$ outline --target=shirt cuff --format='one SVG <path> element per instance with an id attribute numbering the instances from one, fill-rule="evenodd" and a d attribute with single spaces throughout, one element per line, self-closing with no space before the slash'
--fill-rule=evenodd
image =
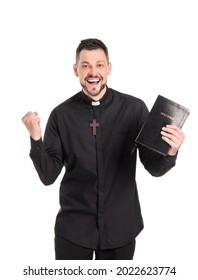
<path id="1" fill-rule="evenodd" d="M 172 156 L 168 155 L 165 157 L 166 161 L 172 162 L 176 161 L 178 155 L 178 151 L 176 154 L 177 155 Z"/>
<path id="2" fill-rule="evenodd" d="M 41 150 L 42 146 L 43 142 L 42 144 L 42 138 L 38 139 L 40 140 L 34 140 L 30 135 L 30 139 L 31 149 L 33 151 L 37 151 Z"/>

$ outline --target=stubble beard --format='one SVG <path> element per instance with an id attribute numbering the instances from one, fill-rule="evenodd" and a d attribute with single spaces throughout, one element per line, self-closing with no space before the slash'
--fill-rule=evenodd
<path id="1" fill-rule="evenodd" d="M 102 84 L 98 91 L 94 92 L 88 90 L 86 86 L 87 85 L 81 84 L 81 85 L 83 89 L 83 90 L 88 96 L 93 97 L 98 97 L 96 96 L 100 95 L 101 91 L 106 87 L 106 83 L 104 84 Z"/>

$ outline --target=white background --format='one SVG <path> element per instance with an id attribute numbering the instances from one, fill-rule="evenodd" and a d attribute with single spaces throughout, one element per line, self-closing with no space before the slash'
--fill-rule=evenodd
<path id="1" fill-rule="evenodd" d="M 74 75 L 72 66 L 75 58 L 75 50 L 81 39 L 92 37 L 100 38 L 108 47 L 113 68 L 108 84 L 111 88 L 142 98 L 150 109 L 159 93 L 189 108 L 191 113 L 183 128 L 186 138 L 179 154 L 176 167 L 163 177 L 155 178 L 148 174 L 138 162 L 137 181 L 145 228 L 138 237 L 134 261 L 121 263 L 126 266 L 136 265 L 143 266 L 176 266 L 177 273 L 174 279 L 195 279 L 195 267 L 197 263 L 198 238 L 197 219 L 198 210 L 197 201 L 197 160 L 198 156 L 197 147 L 198 134 L 197 129 L 198 116 L 197 111 L 198 75 L 198 14 L 197 1 L 169 0 L 110 1 L 104 0 L 97 1 L 85 0 L 67 1 L 23 0 L 13 1 L 5 0 L 0 2 L 0 85 L 1 107 L 0 113 L 1 127 L 1 159 L 0 218 L 1 227 L 0 234 L 1 274 L 6 279 L 22 279 L 22 269 L 29 265 L 36 267 L 58 265 L 54 260 L 54 224 L 56 215 L 59 209 L 59 185 L 62 174 L 52 186 L 45 187 L 39 180 L 28 154 L 30 146 L 28 133 L 21 121 L 22 116 L 29 110 L 38 111 L 42 121 L 43 131 L 50 112 L 57 105 L 80 90 L 78 79 Z M 164 279 L 172 279 L 167 275 Z M 88 261 L 90 267 L 94 264 Z M 108 266 L 115 264 L 109 262 Z"/>

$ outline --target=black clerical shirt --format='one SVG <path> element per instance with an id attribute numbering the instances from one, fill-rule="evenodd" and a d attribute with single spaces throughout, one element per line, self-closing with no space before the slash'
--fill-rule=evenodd
<path id="1" fill-rule="evenodd" d="M 137 149 L 132 153 L 136 137 L 148 114 L 148 110 L 144 102 L 135 97 L 107 88 L 107 91 L 97 106 L 93 106 L 91 100 L 81 91 L 55 108 L 51 113 L 47 123 L 43 140 L 35 141 L 31 138 L 31 147 L 30 156 L 42 182 L 46 185 L 53 184 L 65 165 L 65 173 L 60 184 L 60 210 L 56 216 L 55 233 L 77 244 L 91 249 L 107 249 L 119 247 L 128 244 L 138 235 L 143 228 L 143 223 L 135 178 Z M 163 156 L 138 145 L 140 159 L 146 170 L 154 176 L 162 176 L 175 165 L 176 157 Z"/>

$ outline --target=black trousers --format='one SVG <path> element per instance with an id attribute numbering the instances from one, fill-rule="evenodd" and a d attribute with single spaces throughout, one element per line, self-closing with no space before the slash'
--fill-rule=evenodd
<path id="1" fill-rule="evenodd" d="M 132 260 L 133 258 L 134 253 L 135 249 L 135 238 L 134 241 L 122 247 L 117 248 L 113 249 L 101 250 L 95 250 L 82 247 L 71 242 L 61 237 L 56 235 L 55 238 L 55 256 L 56 260 L 91 260 L 93 259 L 94 251 L 95 253 L 95 259 L 98 260 Z"/>

